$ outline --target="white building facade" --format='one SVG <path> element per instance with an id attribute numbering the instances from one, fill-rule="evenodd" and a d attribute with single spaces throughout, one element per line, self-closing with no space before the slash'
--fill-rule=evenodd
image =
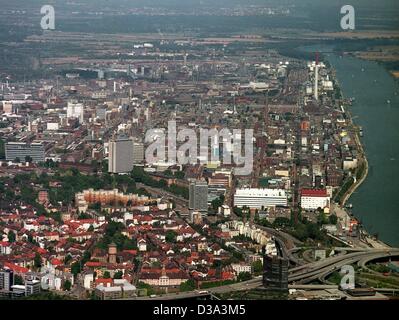
<path id="1" fill-rule="evenodd" d="M 260 209 L 263 207 L 271 207 L 282 206 L 286 207 L 288 204 L 288 198 L 285 190 L 281 189 L 266 189 L 248 188 L 246 189 L 237 189 L 234 198 L 234 205 L 240 208 L 245 206 L 254 209 Z"/>
<path id="2" fill-rule="evenodd" d="M 303 189 L 301 192 L 301 208 L 307 210 L 313 210 L 328 208 L 330 207 L 330 197 L 327 192 L 326 190 L 317 190 Z"/>
<path id="3" fill-rule="evenodd" d="M 68 102 L 67 109 L 67 118 L 77 118 L 81 124 L 82 122 L 83 124 L 84 116 L 84 109 L 83 104 L 79 103 Z"/>

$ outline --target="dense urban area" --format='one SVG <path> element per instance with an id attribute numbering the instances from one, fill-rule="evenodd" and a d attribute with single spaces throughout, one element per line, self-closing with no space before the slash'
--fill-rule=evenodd
<path id="1" fill-rule="evenodd" d="M 21 43 L 5 40 L 1 61 L 8 61 L 0 71 L 0 299 L 128 299 L 132 300 L 205 298 L 213 299 L 388 299 L 398 295 L 399 249 L 390 247 L 365 230 L 360 220 L 353 217 L 350 197 L 366 178 L 369 170 L 368 161 L 361 142 L 363 130 L 351 116 L 352 97 L 344 97 L 333 67 L 316 51 L 300 54 L 289 47 L 273 47 L 274 36 L 235 32 L 229 35 L 207 35 L 192 31 L 188 35 L 172 29 L 155 33 L 90 33 L 54 30 L 27 35 Z M 290 8 L 260 6 L 241 6 L 197 13 L 203 15 L 273 17 L 289 17 Z M 244 157 L 247 151 L 246 129 L 252 129 L 251 173 L 243 175 L 240 169 L 244 163 L 226 162 L 226 153 L 230 160 L 238 140 L 238 149 Z M 139 16 L 174 15 L 174 9 L 131 9 L 130 14 Z M 343 288 L 341 267 L 353 265 L 357 286 Z M 44 46 L 47 52 L 17 61 L 8 56 L 14 46 L 19 55 Z M 222 134 L 223 128 L 235 133 L 227 137 Z M 192 14 L 188 8 L 182 8 L 183 16 Z M 205 131 L 206 150 L 200 142 Z M 17 77 L 11 71 L 22 67 Z M 174 136 L 169 128 L 175 124 Z"/>

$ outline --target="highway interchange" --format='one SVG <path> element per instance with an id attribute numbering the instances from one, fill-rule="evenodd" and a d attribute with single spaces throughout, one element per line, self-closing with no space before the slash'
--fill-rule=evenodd
<path id="1" fill-rule="evenodd" d="M 337 248 L 337 252 L 341 251 L 340 253 L 328 258 L 289 269 L 289 289 L 337 289 L 338 285 L 333 285 L 324 280 L 327 276 L 335 271 L 339 271 L 343 265 L 349 265 L 357 263 L 362 266 L 371 261 L 376 259 L 383 258 L 395 257 L 399 256 L 399 249 L 394 248 L 390 249 L 362 249 L 358 251 L 352 250 L 348 252 L 343 250 L 347 248 Z M 141 297 L 129 298 L 129 300 L 150 300 L 148 299 L 165 300 L 183 299 L 194 298 L 209 298 L 218 299 L 215 295 L 228 292 L 248 290 L 258 288 L 262 286 L 262 277 L 258 276 L 253 279 L 233 284 L 208 289 L 205 291 L 194 291 L 178 293 L 166 294 L 154 297 Z M 322 284 L 318 285 L 309 283 L 318 279 Z M 384 291 L 393 289 L 380 289 Z"/>

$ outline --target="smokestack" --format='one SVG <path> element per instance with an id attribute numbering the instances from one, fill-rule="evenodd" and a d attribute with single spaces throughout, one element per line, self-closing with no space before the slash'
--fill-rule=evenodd
<path id="1" fill-rule="evenodd" d="M 314 97 L 317 102 L 318 98 L 318 67 L 319 69 L 318 64 L 316 64 L 315 69 L 315 75 L 314 92 Z"/>
<path id="2" fill-rule="evenodd" d="M 315 75 L 314 92 L 314 97 L 317 102 L 318 99 L 318 79 L 319 63 L 319 56 L 317 52 L 316 54 L 316 60 L 315 71 Z"/>
<path id="3" fill-rule="evenodd" d="M 117 84 L 115 80 L 114 83 L 114 94 L 117 90 Z"/>

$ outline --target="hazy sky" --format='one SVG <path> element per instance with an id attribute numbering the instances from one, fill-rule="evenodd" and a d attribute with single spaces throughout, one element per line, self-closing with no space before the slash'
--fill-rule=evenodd
<path id="1" fill-rule="evenodd" d="M 0 22 L 0 26 L 5 23 L 10 24 L 17 22 L 23 18 L 25 23 L 30 19 L 37 19 L 36 15 L 40 15 L 40 7 L 46 4 L 54 4 L 57 14 L 58 26 L 66 31 L 78 31 L 84 28 L 86 22 L 81 18 L 94 15 L 89 13 L 102 11 L 105 15 L 95 17 L 102 22 L 103 28 L 107 27 L 111 30 L 114 25 L 119 25 L 117 30 L 129 32 L 139 29 L 151 29 L 151 24 L 157 23 L 161 28 L 173 29 L 175 24 L 177 29 L 202 28 L 206 27 L 207 22 L 190 20 L 186 21 L 177 21 L 162 17 L 156 21 L 142 15 L 143 21 L 138 18 L 142 17 L 138 14 L 135 19 L 140 21 L 135 26 L 131 18 L 119 19 L 119 13 L 124 13 L 133 8 L 164 8 L 175 13 L 179 14 L 179 8 L 185 14 L 198 13 L 199 16 L 222 12 L 211 8 L 225 8 L 248 7 L 252 5 L 261 5 L 282 8 L 286 6 L 290 8 L 290 15 L 286 17 L 274 17 L 266 16 L 256 19 L 259 23 L 249 20 L 238 22 L 243 28 L 245 24 L 263 28 L 284 27 L 326 30 L 334 30 L 338 28 L 341 16 L 340 9 L 343 5 L 350 4 L 355 7 L 357 28 L 378 29 L 399 29 L 399 0 L 11 0 L 0 0 L 0 12 L 14 10 L 25 10 L 26 14 L 24 16 L 7 13 L 10 18 Z M 217 27 L 220 21 L 209 21 Z M 154 10 L 155 14 L 165 13 L 160 10 Z M 231 21 L 237 21 L 236 17 L 232 17 Z M 150 9 L 145 12 L 154 14 Z M 231 26 L 225 24 L 226 30 Z M 256 13 L 256 8 L 250 14 Z M 112 15 L 117 17 L 112 21 Z"/>
<path id="2" fill-rule="evenodd" d="M 185 7 L 190 6 L 194 7 L 203 6 L 230 6 L 238 4 L 243 5 L 260 4 L 269 5 L 273 5 L 294 4 L 300 6 L 326 6 L 324 7 L 348 4 L 361 7 L 373 7 L 380 8 L 384 7 L 397 8 L 399 7 L 399 0 L 338 0 L 76 0 L 72 1 L 60 0 L 11 0 L 0 0 L 0 5 L 17 5 L 48 4 L 62 4 L 66 5 L 71 4 L 80 4 L 84 3 L 89 4 L 119 5 L 121 4 L 128 5 L 132 7 L 137 6 L 178 6 Z"/>

